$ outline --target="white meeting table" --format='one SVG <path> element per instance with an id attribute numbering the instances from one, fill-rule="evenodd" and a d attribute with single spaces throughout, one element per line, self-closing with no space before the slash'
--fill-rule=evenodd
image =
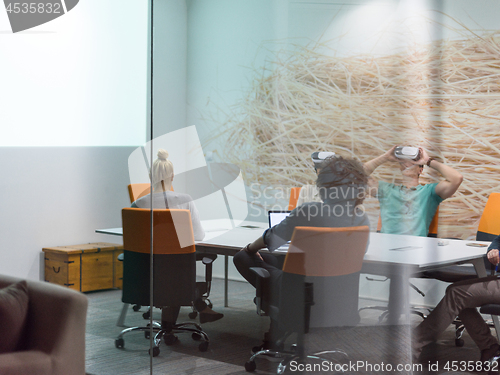
<path id="1" fill-rule="evenodd" d="M 433 270 L 452 265 L 469 263 L 473 264 L 479 277 L 487 276 L 484 264 L 483 257 L 490 242 L 455 240 L 444 240 L 437 238 L 385 234 L 371 232 L 367 251 L 364 258 L 362 273 L 384 276 L 399 275 L 406 281 L 413 275 L 419 272 Z M 228 257 L 233 256 L 247 244 L 258 238 L 267 227 L 267 223 L 247 221 L 232 229 L 229 220 L 210 220 L 201 222 L 207 234 L 204 239 L 196 242 L 197 252 L 225 255 L 225 262 L 224 281 L 225 285 L 224 296 L 225 306 L 228 307 Z M 95 230 L 99 233 L 115 235 L 122 235 L 121 228 Z M 409 306 L 409 288 L 403 288 L 403 306 Z M 276 250 L 275 253 L 285 254 L 287 250 Z M 470 246 L 471 243 L 482 244 L 483 247 Z M 498 319 L 494 319 L 496 329 L 498 324 Z M 409 312 L 405 316 L 409 322 Z"/>

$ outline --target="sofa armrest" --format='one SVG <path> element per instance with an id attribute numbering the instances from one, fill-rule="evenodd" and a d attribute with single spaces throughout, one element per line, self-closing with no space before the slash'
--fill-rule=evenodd
<path id="1" fill-rule="evenodd" d="M 52 364 L 52 375 L 85 375 L 85 339 L 86 317 L 88 302 L 87 298 L 84 294 L 51 283 L 27 280 L 29 299 L 28 315 L 22 341 L 23 349 L 29 351 L 40 351 L 50 356 Z M 0 276 L 0 285 L 4 285 L 6 281 L 12 283 L 21 280 L 8 277 Z"/>
<path id="2" fill-rule="evenodd" d="M 51 357 L 47 354 L 40 351 L 19 351 L 17 352 L 0 354 L 0 374 L 5 375 L 17 375 L 21 374 L 26 375 L 52 375 L 52 364 Z"/>

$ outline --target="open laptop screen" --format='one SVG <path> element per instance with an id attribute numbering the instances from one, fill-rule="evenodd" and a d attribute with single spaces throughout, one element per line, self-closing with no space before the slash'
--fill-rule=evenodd
<path id="1" fill-rule="evenodd" d="M 291 211 L 285 211 L 272 210 L 268 211 L 268 216 L 269 228 L 270 228 L 278 224 L 283 220 L 289 215 Z"/>

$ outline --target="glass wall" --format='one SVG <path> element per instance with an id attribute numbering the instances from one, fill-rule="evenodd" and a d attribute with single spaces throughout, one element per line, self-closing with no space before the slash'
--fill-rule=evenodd
<path id="1" fill-rule="evenodd" d="M 353 2 L 289 0 L 264 1 L 178 1 L 153 2 L 153 43 L 150 66 L 152 122 L 148 126 L 148 145 L 129 157 L 130 183 L 148 182 L 148 166 L 157 158 L 158 149 L 166 149 L 175 168 L 173 191 L 191 195 L 203 224 L 224 219 L 227 233 L 247 221 L 265 223 L 268 210 L 287 210 L 292 188 L 316 185 L 318 170 L 310 157 L 314 151 L 327 151 L 365 165 L 371 179 L 363 194 L 353 199 L 363 213 L 351 221 L 369 224 L 371 233 L 369 243 L 391 249 L 390 260 L 363 266 L 359 281 L 359 307 L 368 307 L 360 311 L 358 326 L 345 331 L 327 329 L 334 319 L 328 313 L 317 314 L 319 308 L 334 312 L 336 307 L 320 303 L 334 299 L 335 286 L 351 287 L 347 280 L 314 281 L 315 311 L 312 307 L 311 330 L 306 340 L 305 351 L 324 349 L 332 340 L 348 346 L 360 329 L 371 352 L 361 350 L 349 354 L 374 366 L 384 363 L 410 365 L 400 373 L 411 373 L 411 336 L 409 328 L 420 323 L 410 315 L 410 304 L 434 307 L 443 295 L 446 283 L 418 278 L 417 269 L 438 253 L 437 244 L 414 239 L 410 245 L 374 232 L 424 237 L 430 232 L 437 203 L 448 197 L 439 207 L 437 237 L 473 238 L 485 201 L 495 185 L 496 177 L 484 183 L 483 173 L 492 173 L 496 159 L 492 131 L 478 133 L 478 120 L 483 129 L 493 129 L 491 104 L 496 100 L 490 62 L 496 44 L 495 19 L 465 2 L 361 1 Z M 397 145 L 421 148 L 420 159 L 425 165 L 431 157 L 462 175 L 467 183 L 456 182 L 451 196 L 442 196 L 422 210 L 412 192 L 421 186 L 452 180 L 454 176 L 434 166 L 414 167 L 397 163 L 390 150 Z M 212 176 L 214 165 L 233 164 L 245 188 L 232 190 Z M 404 190 L 397 221 L 385 209 L 376 188 Z M 225 361 L 216 345 L 224 336 L 224 329 L 216 324 L 205 327 L 213 341 L 208 352 L 192 354 L 208 360 Z M 178 349 L 163 347 L 152 363 L 157 372 L 167 371 L 175 365 L 163 355 Z M 348 211 L 341 213 L 335 208 L 345 208 L 345 199 L 339 198 L 331 209 L 342 223 Z M 255 342 L 268 330 L 267 323 L 255 320 Z M 214 277 L 224 277 L 225 268 L 222 255 L 214 264 Z M 227 360 L 228 365 L 242 365 L 246 356 L 233 347 L 235 360 Z M 405 267 L 404 252 L 424 249 Z M 214 305 L 214 309 L 229 316 L 235 311 L 230 306 Z M 229 278 L 244 280 L 229 261 Z M 370 306 L 381 305 L 389 314 L 379 316 Z M 132 168 L 134 156 L 143 164 L 140 172 Z M 408 288 L 410 279 L 426 297 Z M 193 361 L 193 371 L 209 363 Z M 187 319 L 188 309 L 183 308 L 179 317 Z M 204 267 L 198 264 L 198 277 L 203 277 Z M 368 373 L 378 372 L 378 368 L 359 370 Z M 205 241 L 213 238 L 207 230 Z M 434 354 L 447 349 L 438 347 Z M 305 270 L 312 264 L 304 261 Z"/>
<path id="2" fill-rule="evenodd" d="M 6 58 L 0 59 L 1 102 L 0 185 L 5 200 L 0 217 L 0 273 L 38 281 L 46 278 L 42 248 L 99 242 L 121 244 L 121 237 L 95 233 L 95 229 L 122 227 L 122 209 L 131 205 L 126 185 L 150 182 L 150 168 L 160 149 L 166 150 L 174 169 L 172 186 L 175 193 L 190 195 L 204 229 L 204 241 L 211 241 L 244 225 L 256 225 L 255 239 L 263 234 L 269 210 L 288 210 L 292 187 L 313 190 L 319 175 L 310 154 L 322 150 L 366 165 L 371 178 L 363 194 L 353 199 L 370 229 L 369 244 L 376 244 L 384 233 L 426 236 L 439 203 L 437 237 L 474 240 L 485 202 L 498 185 L 497 88 L 498 2 L 485 0 L 480 5 L 468 1 L 356 0 L 162 0 L 143 2 L 118 0 L 67 2 L 61 16 L 15 33 L 7 10 L 0 15 L 0 47 Z M 242 369 L 249 347 L 257 345 L 269 327 L 268 319 L 254 316 L 253 289 L 231 302 L 225 306 L 222 278 L 226 275 L 237 285 L 248 285 L 229 259 L 220 254 L 214 265 L 213 309 L 226 315 L 222 321 L 204 325 L 212 341 L 207 352 L 199 352 L 189 337 L 176 346 L 162 346 L 159 356 L 150 359 L 147 342 L 141 333 L 129 334 L 120 350 L 112 344 L 122 328 L 115 325 L 123 306 L 121 290 L 88 292 L 89 304 L 86 359 L 89 374 L 111 373 L 176 372 L 178 361 L 191 359 L 182 371 L 215 371 L 221 363 L 231 370 Z M 358 326 L 346 331 L 311 335 L 305 350 L 322 349 L 325 341 L 350 340 L 362 330 L 367 348 L 353 354 L 372 363 L 411 363 L 409 327 L 420 322 L 409 317 L 409 305 L 435 306 L 444 295 L 445 283 L 417 278 L 414 272 L 438 252 L 437 246 L 409 267 L 390 266 L 364 267 L 359 280 L 359 307 L 391 305 L 394 313 L 378 327 L 378 313 L 362 309 Z M 433 208 L 415 203 L 414 189 L 457 177 L 439 166 L 445 165 L 464 177 L 451 194 L 439 195 Z M 421 147 L 423 169 L 402 168 L 390 151 L 394 145 Z M 392 218 L 374 187 L 401 191 L 400 215 Z M 410 245 L 388 240 L 383 245 L 399 260 L 422 246 L 418 240 Z M 128 307 L 124 325 L 144 325 L 148 307 Z M 330 300 L 331 287 L 316 284 L 315 300 Z M 190 308 L 183 307 L 179 319 L 200 322 L 189 317 Z M 197 280 L 204 279 L 204 266 L 197 261 Z M 409 278 L 426 296 L 407 288 Z M 161 310 L 153 309 L 153 319 L 161 321 Z M 447 348 L 437 345 L 435 353 Z M 345 212 L 334 211 L 341 219 Z"/>

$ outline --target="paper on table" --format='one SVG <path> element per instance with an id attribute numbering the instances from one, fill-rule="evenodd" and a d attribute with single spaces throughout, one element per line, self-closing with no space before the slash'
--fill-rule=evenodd
<path id="1" fill-rule="evenodd" d="M 397 248 L 389 249 L 391 251 L 405 251 L 417 249 L 421 248 L 423 247 L 413 246 L 406 246 Z"/>

